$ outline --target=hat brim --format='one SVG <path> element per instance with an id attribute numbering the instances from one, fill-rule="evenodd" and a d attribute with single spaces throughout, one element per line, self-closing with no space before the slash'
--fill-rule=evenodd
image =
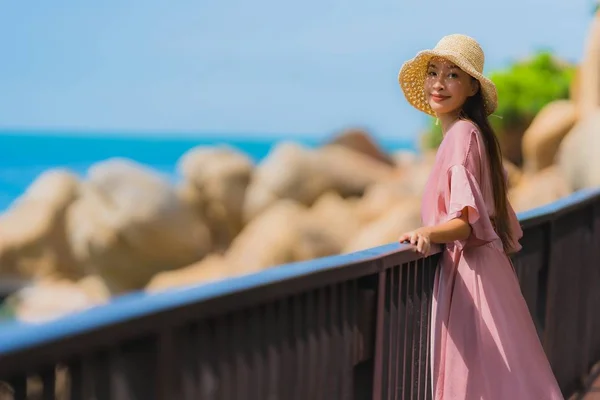
<path id="1" fill-rule="evenodd" d="M 440 57 L 452 62 L 462 70 L 479 81 L 485 109 L 487 115 L 491 115 L 497 107 L 497 92 L 495 84 L 489 79 L 474 69 L 472 65 L 459 54 L 447 51 L 427 50 L 423 50 L 417 54 L 414 58 L 404 63 L 401 68 L 398 75 L 398 80 L 404 94 L 408 102 L 416 108 L 430 115 L 435 116 L 435 113 L 429 104 L 425 94 L 424 86 L 427 73 L 428 62 L 434 57 Z"/>

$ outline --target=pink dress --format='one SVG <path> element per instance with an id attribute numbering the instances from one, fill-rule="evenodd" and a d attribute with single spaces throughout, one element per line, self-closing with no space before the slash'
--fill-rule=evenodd
<path id="1" fill-rule="evenodd" d="M 432 226 L 460 216 L 461 210 L 467 207 L 472 232 L 469 239 L 446 244 L 435 277 L 431 326 L 431 357 L 433 399 L 438 400 L 556 400 L 563 398 L 541 344 L 512 266 L 490 221 L 494 208 L 490 175 L 484 143 L 478 128 L 470 121 L 458 120 L 447 132 L 438 150 L 435 163 L 423 195 L 422 218 L 425 226 Z M 511 252 L 521 250 L 518 241 L 523 234 L 513 209 L 509 206 L 510 221 L 513 235 Z"/>

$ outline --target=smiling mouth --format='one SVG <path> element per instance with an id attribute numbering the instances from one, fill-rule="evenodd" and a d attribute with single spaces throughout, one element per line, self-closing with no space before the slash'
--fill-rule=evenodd
<path id="1" fill-rule="evenodd" d="M 449 98 L 449 96 L 443 96 L 431 94 L 431 99 L 437 102 L 440 102 Z"/>

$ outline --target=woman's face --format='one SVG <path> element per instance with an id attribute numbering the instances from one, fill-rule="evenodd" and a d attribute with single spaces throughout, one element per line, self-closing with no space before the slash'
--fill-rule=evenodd
<path id="1" fill-rule="evenodd" d="M 437 115 L 450 114 L 459 112 L 467 98 L 477 93 L 478 87 L 478 82 L 465 72 L 448 60 L 434 56 L 429 62 L 425 84 L 425 92 L 428 103 Z"/>

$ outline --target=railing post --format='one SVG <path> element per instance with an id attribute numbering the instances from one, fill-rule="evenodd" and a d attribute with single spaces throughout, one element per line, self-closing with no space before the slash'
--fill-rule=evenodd
<path id="1" fill-rule="evenodd" d="M 173 393 L 177 385 L 174 384 L 175 371 L 173 370 L 175 366 L 174 360 L 176 351 L 173 328 L 169 327 L 164 327 L 158 335 L 157 361 L 155 370 L 157 381 L 157 400 L 165 400 L 175 398 L 174 394 L 180 394 L 178 393 Z"/>
<path id="2" fill-rule="evenodd" d="M 384 323 L 385 313 L 386 279 L 387 271 L 382 269 L 378 274 L 378 287 L 377 292 L 376 315 L 375 344 L 374 357 L 373 380 L 373 399 L 380 400 L 382 395 L 383 365 Z M 381 260 L 377 262 L 382 266 Z"/>
<path id="3" fill-rule="evenodd" d="M 539 322 L 541 331 L 541 338 L 543 346 L 546 347 L 546 323 L 549 311 L 548 308 L 548 294 L 549 274 L 551 270 L 552 258 L 552 247 L 554 231 L 554 219 L 545 224 L 543 240 L 543 263 L 538 274 L 538 286 L 536 304 L 536 310 L 537 318 Z"/>

